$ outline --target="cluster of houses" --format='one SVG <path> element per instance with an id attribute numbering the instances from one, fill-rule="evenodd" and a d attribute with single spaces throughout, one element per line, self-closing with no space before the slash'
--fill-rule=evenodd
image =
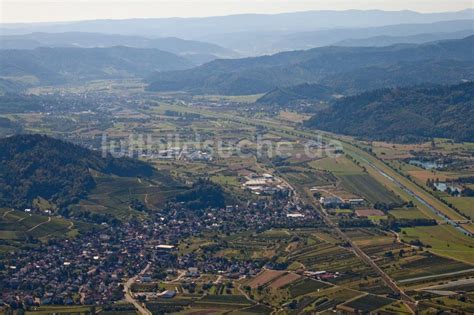
<path id="1" fill-rule="evenodd" d="M 2 299 L 8 304 L 21 302 L 26 305 L 71 304 L 102 304 L 123 299 L 123 293 L 121 287 L 122 279 L 134 274 L 142 268 L 142 261 L 136 258 L 144 255 L 142 240 L 132 237 L 127 237 L 125 233 L 133 231 L 128 228 L 122 230 L 113 229 L 99 234 L 91 233 L 75 239 L 54 241 L 34 249 L 13 254 L 8 263 L 8 272 L 1 281 L 2 285 Z"/>
<path id="2" fill-rule="evenodd" d="M 202 161 L 209 162 L 213 160 L 213 157 L 211 153 L 205 151 L 194 149 L 183 149 L 179 147 L 169 147 L 169 148 L 161 150 L 151 153 L 142 153 L 141 158 L 160 159 L 182 160 L 181 159 L 192 161 Z"/>
<path id="3" fill-rule="evenodd" d="M 104 223 L 100 228 L 84 232 L 72 239 L 59 239 L 42 244 L 37 247 L 7 254 L 4 261 L 5 267 L 0 275 L 1 300 L 9 305 L 23 303 L 24 305 L 71 304 L 105 305 L 124 298 L 123 285 L 126 280 L 139 274 L 149 262 L 158 269 L 187 270 L 188 276 L 192 278 L 204 273 L 218 274 L 231 279 L 257 274 L 263 266 L 261 261 L 249 261 L 230 260 L 224 257 L 214 257 L 211 252 L 205 259 L 197 257 L 195 253 L 177 255 L 175 245 L 185 239 L 207 231 L 222 233 L 234 233 L 251 229 L 266 229 L 280 225 L 298 226 L 312 220 L 319 220 L 316 212 L 303 209 L 287 198 L 250 202 L 246 205 L 206 209 L 204 215 L 197 215 L 195 211 L 188 211 L 181 203 L 172 203 L 166 206 L 165 211 L 154 213 L 148 220 L 141 222 L 133 221 L 112 226 Z M 266 180 L 276 180 L 270 176 L 266 176 Z M 238 209 L 239 220 L 234 220 Z"/>
<path id="4" fill-rule="evenodd" d="M 336 208 L 350 208 L 359 206 L 363 206 L 366 203 L 364 199 L 360 198 L 354 198 L 344 199 L 340 197 L 336 196 L 330 196 L 326 197 L 320 197 L 319 202 L 323 207 L 327 209 Z"/>

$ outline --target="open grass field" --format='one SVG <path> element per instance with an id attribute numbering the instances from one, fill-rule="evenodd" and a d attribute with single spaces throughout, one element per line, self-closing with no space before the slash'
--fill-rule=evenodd
<path id="1" fill-rule="evenodd" d="M 445 197 L 446 200 L 461 211 L 464 214 L 469 217 L 474 218 L 474 197 Z"/>
<path id="2" fill-rule="evenodd" d="M 371 236 L 356 238 L 355 237 L 354 242 L 361 247 L 378 246 L 390 245 L 394 243 L 396 238 L 392 235 L 373 235 Z"/>
<path id="3" fill-rule="evenodd" d="M 440 181 L 444 181 L 454 179 L 459 177 L 459 173 L 451 173 L 434 170 L 427 170 L 419 168 L 411 167 L 413 168 L 412 170 L 408 170 L 407 173 L 409 175 L 417 182 L 421 185 L 425 185 L 427 180 L 430 179 L 439 179 Z"/>
<path id="4" fill-rule="evenodd" d="M 312 116 L 306 115 L 305 115 L 295 112 L 285 111 L 281 111 L 278 117 L 280 119 L 284 121 L 295 123 L 300 123 L 310 118 Z"/>
<path id="5" fill-rule="evenodd" d="M 447 225 L 439 225 L 435 226 L 408 228 L 403 228 L 401 236 L 402 240 L 409 243 L 412 240 L 420 240 L 423 244 L 432 246 L 428 250 L 439 255 L 466 262 L 470 264 L 474 264 L 474 239 L 473 239 L 458 232 L 454 227 Z"/>
<path id="6" fill-rule="evenodd" d="M 400 208 L 389 211 L 391 215 L 398 219 L 416 219 L 429 218 L 421 212 L 418 208 L 414 207 L 410 208 Z"/>
<path id="7" fill-rule="evenodd" d="M 342 156 L 335 158 L 331 157 L 327 157 L 313 161 L 313 162 L 309 163 L 311 167 L 321 170 L 326 170 L 331 172 L 336 175 L 354 175 L 363 174 L 363 170 L 358 166 L 344 156 Z"/>
<path id="8" fill-rule="evenodd" d="M 262 94 L 253 94 L 251 95 L 241 95 L 237 96 L 229 95 L 230 96 L 224 95 L 197 95 L 193 97 L 196 100 L 200 100 L 221 101 L 228 101 L 244 103 L 253 103 L 261 97 L 264 95 Z"/>

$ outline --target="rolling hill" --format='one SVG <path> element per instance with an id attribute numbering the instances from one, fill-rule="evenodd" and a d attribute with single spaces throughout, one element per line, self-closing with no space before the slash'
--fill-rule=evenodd
<path id="1" fill-rule="evenodd" d="M 108 79 L 138 77 L 145 77 L 156 71 L 182 70 L 194 66 L 189 60 L 171 53 L 153 49 L 141 49 L 126 47 L 111 47 L 109 48 L 37 48 L 33 50 L 0 50 L 0 76 L 4 79 L 11 79 L 28 76 L 33 77 L 41 84 L 58 84 L 72 82 L 79 82 L 97 79 Z"/>
<path id="2" fill-rule="evenodd" d="M 332 107 L 318 113 L 305 123 L 307 127 L 371 139 L 382 140 L 412 141 L 436 137 L 449 138 L 460 141 L 474 141 L 474 83 L 469 82 L 456 85 L 431 87 L 412 87 L 378 90 L 344 98 L 334 103 Z"/>
<path id="3" fill-rule="evenodd" d="M 237 54 L 229 50 L 214 44 L 198 41 L 190 40 L 186 40 L 174 37 L 150 38 L 139 36 L 132 36 L 112 34 L 89 33 L 83 32 L 47 33 L 35 32 L 35 33 L 16 35 L 9 35 L 0 36 L 1 45 L 0 49 L 35 49 L 41 47 L 60 48 L 58 47 L 93 48 L 104 48 L 118 46 L 123 46 L 135 48 L 157 49 L 185 57 L 191 61 L 196 60 L 198 56 L 207 55 L 206 61 L 210 61 L 217 58 L 224 58 L 237 57 Z"/>
<path id="4" fill-rule="evenodd" d="M 343 40 L 367 38 L 377 36 L 406 36 L 425 33 L 454 32 L 464 30 L 472 30 L 473 10 L 465 10 L 457 12 L 423 13 L 408 11 L 359 10 L 331 11 L 324 10 L 273 14 L 240 14 L 236 15 L 196 18 L 171 18 L 79 21 L 58 23 L 4 24 L 0 25 L 0 33 L 7 35 L 19 35 L 31 33 L 61 33 L 101 33 L 113 36 L 122 35 L 133 37 L 160 38 L 176 37 L 188 40 L 212 43 L 232 50 L 244 56 L 255 56 L 292 50 L 307 49 L 331 45 Z M 139 46 L 121 42 L 113 44 L 144 48 L 156 48 L 180 54 L 163 46 Z M 29 45 L 36 45 L 44 40 L 40 35 L 31 38 Z M 82 36 L 71 44 L 85 45 Z M 220 53 L 210 53 L 221 58 L 231 56 L 224 56 Z M 131 40 L 143 44 L 140 39 L 127 38 Z M 92 46 L 88 42 L 85 47 L 95 47 L 97 43 Z M 209 52 L 199 52 L 199 54 L 209 54 Z M 442 37 L 438 39 L 447 39 L 452 37 Z"/>
<path id="5" fill-rule="evenodd" d="M 94 188 L 96 184 L 91 171 L 118 176 L 139 176 L 148 177 L 153 175 L 155 170 L 146 163 L 126 158 L 102 157 L 99 152 L 89 150 L 63 141 L 40 135 L 18 135 L 0 139 L 0 207 L 11 207 L 18 208 L 31 207 L 35 199 L 40 198 L 58 206 L 65 206 L 76 202 L 85 197 L 90 190 Z"/>
<path id="6" fill-rule="evenodd" d="M 372 27 L 399 24 L 428 23 L 451 20 L 472 19 L 473 9 L 454 12 L 422 13 L 406 10 L 402 11 L 354 10 L 335 11 L 329 10 L 296 12 L 276 14 L 239 14 L 235 15 L 195 18 L 158 18 L 114 20 L 97 20 L 51 23 L 32 23 L 2 24 L 0 30 L 4 35 L 23 34 L 37 32 L 94 32 L 99 33 L 164 37 L 172 36 L 182 38 L 203 40 L 206 36 L 214 34 L 225 34 L 245 32 L 285 30 L 289 32 L 296 32 L 321 29 L 340 28 Z"/>
<path id="7" fill-rule="evenodd" d="M 370 46 L 377 47 L 405 43 L 419 44 L 437 40 L 460 39 L 474 34 L 474 22 L 472 18 L 464 20 L 441 21 L 432 23 L 399 24 L 373 27 L 345 27 L 327 28 L 294 32 L 284 30 L 266 31 L 258 30 L 243 32 L 236 32 L 224 34 L 216 34 L 205 37 L 206 40 L 237 51 L 246 56 L 254 56 L 266 54 L 272 54 L 280 52 L 315 48 L 333 45 L 338 46 Z"/>
<path id="8" fill-rule="evenodd" d="M 331 99 L 336 92 L 332 89 L 326 86 L 321 85 L 317 84 L 311 84 L 305 83 L 303 84 L 289 87 L 277 88 L 267 93 L 258 99 L 257 103 L 261 104 L 278 105 L 283 106 L 290 105 L 296 102 L 305 101 L 327 101 Z"/>
<path id="9" fill-rule="evenodd" d="M 398 44 L 418 44 L 437 41 L 451 39 L 459 39 L 467 37 L 474 34 L 474 29 L 469 29 L 453 32 L 424 33 L 412 35 L 402 36 L 382 35 L 365 38 L 354 39 L 354 38 L 342 40 L 333 45 L 339 46 L 362 47 L 380 47 L 393 45 Z"/>
<path id="10" fill-rule="evenodd" d="M 189 70 L 158 73 L 151 78 L 148 89 L 152 91 L 185 91 L 199 93 L 234 95 L 265 93 L 277 88 L 306 83 L 315 83 L 322 84 L 349 94 L 377 88 L 413 85 L 427 82 L 443 84 L 458 82 L 463 79 L 474 79 L 473 51 L 474 47 L 474 35 L 460 40 L 450 40 L 418 45 L 397 45 L 385 47 L 325 47 L 302 51 L 285 52 L 269 56 L 229 60 L 217 60 Z"/>

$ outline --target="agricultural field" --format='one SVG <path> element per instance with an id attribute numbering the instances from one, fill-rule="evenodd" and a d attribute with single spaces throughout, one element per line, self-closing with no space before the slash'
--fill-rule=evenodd
<path id="1" fill-rule="evenodd" d="M 169 299 L 160 299 L 155 301 L 151 301 L 146 304 L 147 307 L 153 314 L 164 311 L 169 313 L 184 314 L 224 314 L 233 311 L 250 308 L 255 304 L 242 295 L 227 295 L 207 294 L 203 296 L 184 297 Z"/>
<path id="2" fill-rule="evenodd" d="M 286 273 L 283 271 L 269 270 L 265 270 L 260 274 L 258 275 L 246 284 L 252 289 L 257 289 L 257 288 L 265 285 L 275 279 L 280 277 L 284 275 Z"/>
<path id="3" fill-rule="evenodd" d="M 474 218 L 474 197 L 445 197 L 444 199 L 455 207 L 459 209 L 462 213 L 471 218 Z"/>
<path id="4" fill-rule="evenodd" d="M 341 156 L 336 158 L 332 157 L 327 157 L 313 161 L 313 162 L 309 163 L 310 166 L 316 169 L 328 171 L 336 175 L 358 175 L 363 174 L 363 169 L 355 164 L 345 156 Z"/>
<path id="5" fill-rule="evenodd" d="M 400 204 L 401 200 L 391 192 L 370 176 L 367 174 L 360 175 L 344 175 L 340 176 L 342 180 L 342 184 L 346 189 L 359 195 L 366 198 L 373 203 Z"/>
<path id="6" fill-rule="evenodd" d="M 39 307 L 34 307 L 30 310 L 25 312 L 25 314 L 32 315 L 39 315 L 60 314 L 70 314 L 72 313 L 80 315 L 84 315 L 88 314 L 92 311 L 93 307 L 89 306 L 43 306 Z M 133 313 L 129 313 L 130 315 Z"/>
<path id="7" fill-rule="evenodd" d="M 474 255 L 472 255 L 474 246 L 474 240 L 471 238 L 460 233 L 451 226 L 447 225 L 438 225 L 436 226 L 409 228 L 403 228 L 402 231 L 401 237 L 403 241 L 409 243 L 410 241 L 417 240 L 422 242 L 426 246 L 431 246 L 428 250 L 438 255 L 451 258 L 468 263 L 474 264 Z"/>
<path id="8" fill-rule="evenodd" d="M 314 292 L 318 292 L 321 290 L 331 287 L 329 284 L 321 282 L 316 280 L 308 279 L 307 278 L 288 287 L 289 292 L 291 297 L 293 298 L 308 294 Z"/>
<path id="9" fill-rule="evenodd" d="M 278 117 L 280 120 L 292 123 L 300 123 L 310 118 L 312 116 L 302 114 L 295 112 L 285 111 L 281 111 Z"/>
<path id="10" fill-rule="evenodd" d="M 133 293 L 161 289 L 176 290 L 177 296 L 171 299 L 152 298 L 145 304 L 154 315 L 164 312 L 179 314 L 269 314 L 282 309 L 289 314 L 331 312 L 340 304 L 366 312 L 409 313 L 403 305 L 389 297 L 392 292 L 373 268 L 358 257 L 348 242 L 321 219 L 323 213 L 318 202 L 318 193 L 334 194 L 344 199 L 360 197 L 368 200 L 368 205 L 328 211 L 328 218 L 337 224 L 354 215 L 357 210 L 375 208 L 376 203 L 397 204 L 386 216 L 369 217 L 368 227 L 340 228 L 345 235 L 403 288 L 414 290 L 422 286 L 472 276 L 474 240 L 445 225 L 388 230 L 379 220 L 387 218 L 405 219 L 440 218 L 417 204 L 413 207 L 397 206 L 412 199 L 404 194 L 389 180 L 368 165 L 373 162 L 369 149 L 387 164 L 375 162 L 380 167 L 388 165 L 422 186 L 434 175 L 441 179 L 458 177 L 460 172 L 444 170 L 430 171 L 408 164 L 404 160 L 431 149 L 447 155 L 474 148 L 436 140 L 435 149 L 428 143 L 413 145 L 360 142 L 352 138 L 330 135 L 320 146 L 327 146 L 326 140 L 339 138 L 359 146 L 343 145 L 344 152 L 337 157 L 318 156 L 313 158 L 305 157 L 303 144 L 315 135 L 298 127 L 307 115 L 286 111 L 269 114 L 263 111 L 247 112 L 247 106 L 237 109 L 230 106 L 212 107 L 213 102 L 235 102 L 252 104 L 260 95 L 234 97 L 150 94 L 136 102 L 116 102 L 104 113 L 74 113 L 68 118 L 35 113 L 12 115 L 24 124 L 27 131 L 43 132 L 72 139 L 96 149 L 103 131 L 114 141 L 124 140 L 131 132 L 156 137 L 160 141 L 151 146 L 153 150 L 171 147 L 177 143 L 167 135 L 178 135 L 178 145 L 193 148 L 206 140 L 214 143 L 202 149 L 211 152 L 217 150 L 216 141 L 224 141 L 228 157 L 213 156 L 213 160 L 195 160 L 181 156 L 159 159 L 151 155 L 138 156 L 156 167 L 159 175 L 151 179 L 112 177 L 95 173 L 96 186 L 87 197 L 72 207 L 72 215 L 85 212 L 126 221 L 130 219 L 146 220 L 198 178 L 204 177 L 221 186 L 226 193 L 225 205 L 239 205 L 239 210 L 258 202 L 263 204 L 245 215 L 264 214 L 255 221 L 246 221 L 248 225 L 258 222 L 255 228 L 229 229 L 223 232 L 216 227 L 223 223 L 209 219 L 221 210 L 203 209 L 203 221 L 185 230 L 176 229 L 176 234 L 169 238 L 159 236 L 150 243 L 169 241 L 178 248 L 171 254 L 183 264 L 171 271 L 172 279 L 132 285 Z M 74 236 L 83 228 L 80 224 L 63 219 L 31 215 L 16 211 L 0 210 L 0 251 L 10 250 L 26 240 L 29 247 L 53 237 Z M 287 181 L 296 192 L 284 211 L 316 214 L 312 220 L 295 226 L 294 221 L 264 225 L 272 216 L 267 207 L 280 196 L 255 196 L 241 187 L 247 173 L 270 173 Z M 63 87 L 68 92 L 98 91 L 128 95 L 141 92 L 143 84 L 132 82 L 97 82 L 79 87 Z M 292 157 L 257 156 L 256 135 L 267 142 L 293 146 Z M 440 299 L 448 311 L 454 305 L 468 312 L 472 310 L 461 301 L 440 297 L 422 299 L 427 311 Z M 472 213 L 471 199 L 453 198 L 439 195 L 466 213 Z M 86 313 L 89 309 L 43 308 L 32 313 Z M 134 310 L 97 310 L 99 314 L 136 315 Z M 186 269 L 193 265 L 202 268 L 198 278 L 185 277 Z M 186 106 L 181 99 L 211 104 Z M 234 144 L 241 144 L 245 157 L 237 156 Z M 132 201 L 142 204 L 147 210 L 132 208 Z M 215 264 L 208 271 L 203 264 L 207 259 Z M 44 209 L 50 206 L 37 199 L 38 207 Z M 50 89 L 44 88 L 33 91 L 37 93 L 50 93 Z M 410 291 L 411 296 L 421 297 L 421 292 Z M 180 216 L 171 221 L 178 227 Z M 459 287 L 471 290 L 471 285 L 466 284 Z M 197 286 L 189 290 L 190 282 Z M 246 217 L 234 214 L 244 221 Z"/>
<path id="11" fill-rule="evenodd" d="M 153 209 L 157 205 L 164 203 L 167 198 L 180 190 L 172 186 L 172 180 L 169 187 L 164 184 L 165 180 L 161 178 L 149 180 L 135 178 L 117 177 L 113 177 L 100 175 L 95 177 L 97 186 L 88 194 L 87 198 L 72 207 L 73 211 L 86 211 L 94 213 L 109 215 L 119 219 L 124 219 L 131 216 L 142 216 L 145 214 L 130 207 L 132 200 L 138 200 L 147 207 Z"/>
<path id="12" fill-rule="evenodd" d="M 277 168 L 278 172 L 283 176 L 289 181 L 297 185 L 308 187 L 317 186 L 322 186 L 334 183 L 334 179 L 327 175 L 319 171 L 311 169 L 303 166 L 285 166 Z"/>
<path id="13" fill-rule="evenodd" d="M 434 309 L 438 310 L 442 310 L 446 312 L 463 312 L 466 314 L 470 314 L 474 313 L 474 297 L 472 293 L 459 295 L 451 296 L 438 296 L 423 300 L 420 304 L 420 311 L 428 313 Z"/>
<path id="14" fill-rule="evenodd" d="M 15 210 L 7 209 L 0 209 L 0 252 L 8 251 L 17 247 L 34 246 L 40 242 L 44 242 L 52 238 L 65 237 L 72 237 L 79 232 L 79 228 L 74 222 L 59 218 L 27 213 Z"/>
<path id="15" fill-rule="evenodd" d="M 396 302 L 392 299 L 386 298 L 369 294 L 368 295 L 362 296 L 342 305 L 351 309 L 358 310 L 362 312 L 372 312 L 378 309 L 386 306 Z"/>
<path id="16" fill-rule="evenodd" d="M 389 212 L 392 216 L 398 219 L 426 219 L 427 217 L 426 215 L 417 208 L 416 207 L 412 207 L 410 208 L 398 208 L 394 209 Z"/>
<path id="17" fill-rule="evenodd" d="M 384 203 L 389 204 L 402 202 L 399 198 L 364 171 L 361 167 L 345 156 L 341 156 L 336 158 L 327 157 L 310 162 L 309 165 L 315 169 L 328 171 L 335 175 L 340 179 L 342 187 L 346 190 L 358 196 L 365 198 L 372 203 Z"/>
<path id="18" fill-rule="evenodd" d="M 413 255 L 405 254 L 403 258 L 399 258 L 396 264 L 397 268 L 393 268 L 393 262 L 391 267 L 386 266 L 390 275 L 396 280 L 404 284 L 408 284 L 412 285 L 418 281 L 433 279 L 433 276 L 446 274 L 447 275 L 470 270 L 472 266 L 466 263 L 424 252 Z"/>

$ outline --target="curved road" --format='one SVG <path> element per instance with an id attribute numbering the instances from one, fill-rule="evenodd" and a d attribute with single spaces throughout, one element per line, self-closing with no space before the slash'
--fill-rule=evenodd
<path id="1" fill-rule="evenodd" d="M 138 277 L 146 273 L 151 266 L 150 262 L 139 274 L 134 277 L 130 278 L 124 285 L 125 300 L 130 303 L 134 305 L 138 312 L 142 315 L 153 315 L 150 311 L 134 298 L 131 292 L 131 286 L 135 281 Z"/>

